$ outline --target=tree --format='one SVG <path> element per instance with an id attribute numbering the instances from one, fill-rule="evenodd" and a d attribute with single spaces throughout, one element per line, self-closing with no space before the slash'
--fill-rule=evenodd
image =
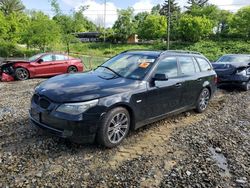
<path id="1" fill-rule="evenodd" d="M 167 17 L 168 15 L 168 11 L 169 7 L 168 2 L 170 2 L 170 16 L 171 14 L 170 31 L 171 39 L 175 39 L 177 38 L 176 33 L 179 21 L 178 21 L 180 17 L 181 13 L 181 9 L 175 1 L 176 0 L 170 0 L 172 1 L 166 0 L 165 0 L 164 5 L 163 3 L 162 7 L 160 11 L 160 14 Z"/>
<path id="2" fill-rule="evenodd" d="M 176 0 L 171 0 L 170 3 L 170 11 L 171 15 L 175 15 L 180 13 L 180 9 L 181 10 L 179 5 L 174 1 Z M 162 6 L 160 10 L 160 14 L 163 15 L 167 16 L 168 14 L 168 10 L 169 4 L 168 6 L 169 0 L 165 0 L 165 1 Z"/>
<path id="3" fill-rule="evenodd" d="M 180 19 L 179 21 L 178 32 L 179 37 L 184 41 L 196 42 L 208 36 L 212 33 L 213 26 L 212 22 L 208 19 L 207 18 L 199 17 L 188 15 L 183 15 Z"/>
<path id="4" fill-rule="evenodd" d="M 185 8 L 187 8 L 189 10 L 195 7 L 202 7 L 206 5 L 208 1 L 209 0 L 188 0 L 187 3 L 188 5 L 189 3 L 189 6 L 185 6 Z"/>
<path id="5" fill-rule="evenodd" d="M 135 29 L 136 23 L 135 25 L 133 14 L 134 10 L 131 8 L 127 8 L 129 9 L 119 10 L 118 11 L 118 18 L 114 24 L 113 27 L 113 29 L 115 33 L 115 37 L 118 41 L 125 42 L 127 41 L 128 37 L 135 33 Z"/>
<path id="6" fill-rule="evenodd" d="M 229 11 L 225 10 L 220 10 L 218 15 L 218 19 L 217 34 L 223 36 L 225 36 L 229 34 L 229 28 L 230 20 L 232 20 L 233 15 L 234 14 Z"/>
<path id="7" fill-rule="evenodd" d="M 220 18 L 219 17 L 220 12 L 219 8 L 215 5 L 205 5 L 201 7 L 199 6 L 194 6 L 188 11 L 186 12 L 189 14 L 193 16 L 202 17 L 209 19 L 212 21 L 214 27 L 216 27 L 218 24 Z"/>
<path id="8" fill-rule="evenodd" d="M 74 28 L 75 32 L 76 32 L 93 31 L 97 29 L 95 24 L 87 19 L 84 15 L 83 12 L 89 7 L 82 7 L 77 11 L 73 12 Z"/>
<path id="9" fill-rule="evenodd" d="M 60 38 L 60 29 L 53 19 L 52 21 L 48 16 L 41 12 L 33 12 L 31 16 L 31 20 L 26 30 L 23 35 L 23 41 L 28 45 L 26 46 L 38 47 L 40 50 L 45 51 L 47 47 L 58 42 Z"/>
<path id="10" fill-rule="evenodd" d="M 27 27 L 29 22 L 29 18 L 26 14 L 22 13 L 16 13 L 14 12 L 6 16 L 6 20 L 8 20 L 8 36 L 6 37 L 6 41 L 8 41 L 12 43 L 13 44 L 15 44 L 21 41 L 23 31 L 25 31 Z"/>
<path id="11" fill-rule="evenodd" d="M 0 13 L 0 42 L 2 42 L 5 38 L 6 40 L 8 29 L 8 24 L 5 18 L 5 17 L 1 11 Z"/>
<path id="12" fill-rule="evenodd" d="M 160 14 L 161 6 L 162 5 L 158 4 L 154 6 L 153 6 L 151 10 L 151 14 L 157 14 L 155 15 Z"/>
<path id="13" fill-rule="evenodd" d="M 59 5 L 56 0 L 51 0 L 51 5 L 53 12 L 54 10 L 55 15 L 53 19 L 60 27 L 62 40 L 63 42 L 66 46 L 68 54 L 70 53 L 70 43 L 73 42 L 77 41 L 75 36 L 74 35 L 75 33 L 80 32 L 91 31 L 96 30 L 96 26 L 83 15 L 83 12 L 89 7 L 87 6 L 82 6 L 77 10 L 79 11 L 74 11 L 72 15 L 70 15 L 62 14 L 62 12 Z"/>
<path id="14" fill-rule="evenodd" d="M 145 19 L 143 23 L 139 28 L 138 30 L 139 38 L 143 39 L 150 40 L 162 39 L 166 34 L 167 21 L 165 16 L 157 15 L 148 15 Z"/>
<path id="15" fill-rule="evenodd" d="M 140 12 L 137 14 L 136 14 L 134 18 L 135 26 L 136 33 L 138 33 L 140 28 L 142 27 L 146 18 L 149 14 L 149 13 L 145 11 L 146 12 Z"/>
<path id="16" fill-rule="evenodd" d="M 238 35 L 245 38 L 250 38 L 250 6 L 246 6 L 237 11 L 237 13 L 235 14 L 230 22 L 230 33 Z"/>
<path id="17" fill-rule="evenodd" d="M 6 15 L 11 15 L 9 14 L 16 12 L 14 13 L 22 12 L 25 8 L 25 7 L 20 0 L 0 0 L 0 10 Z"/>

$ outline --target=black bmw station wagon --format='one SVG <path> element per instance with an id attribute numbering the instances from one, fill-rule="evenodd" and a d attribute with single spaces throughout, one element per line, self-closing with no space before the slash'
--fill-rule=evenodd
<path id="1" fill-rule="evenodd" d="M 35 92 L 31 100 L 30 117 L 32 124 L 53 134 L 79 143 L 96 141 L 103 146 L 111 148 L 121 143 L 130 130 L 135 130 L 145 125 L 164 118 L 168 114 L 178 113 L 193 109 L 200 113 L 206 110 L 208 104 L 216 89 L 216 85 L 217 77 L 209 61 L 202 55 L 196 52 L 182 51 L 146 51 L 135 50 L 131 51 L 126 51 L 110 59 L 106 62 L 92 71 L 82 73 L 66 74 L 54 77 L 45 81 L 35 88 Z"/>

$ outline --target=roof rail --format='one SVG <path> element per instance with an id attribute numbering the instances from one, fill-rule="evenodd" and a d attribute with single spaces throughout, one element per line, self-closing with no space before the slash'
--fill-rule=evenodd
<path id="1" fill-rule="evenodd" d="M 125 53 L 131 51 L 155 51 L 158 52 L 156 51 L 163 52 L 162 50 L 147 49 L 128 49 L 130 50 L 126 50 L 121 53 Z"/>
<path id="2" fill-rule="evenodd" d="M 192 54 L 203 55 L 201 53 L 194 51 L 180 50 L 168 50 L 164 51 L 160 54 L 169 53 L 167 52 L 172 53 L 170 52 L 179 53 L 183 53 Z"/>

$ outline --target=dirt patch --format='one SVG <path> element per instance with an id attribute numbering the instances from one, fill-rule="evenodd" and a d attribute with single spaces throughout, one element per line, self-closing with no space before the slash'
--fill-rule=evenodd
<path id="1" fill-rule="evenodd" d="M 104 149 L 94 144 L 82 145 L 74 144 L 61 139 L 49 136 L 35 130 L 29 125 L 28 112 L 31 97 L 35 86 L 44 79 L 33 79 L 22 82 L 0 83 L 0 166 L 0 187 L 28 187 L 45 186 L 50 187 L 54 186 L 61 187 L 249 187 L 250 176 L 249 172 L 250 130 L 250 92 L 244 92 L 219 90 L 211 102 L 208 110 L 201 115 L 191 111 L 156 122 L 131 133 L 121 146 L 113 149 Z M 220 164 L 215 157 L 218 153 L 227 164 Z M 217 149 L 216 153 L 211 152 L 209 148 Z M 227 170 L 231 176 L 224 176 Z"/>

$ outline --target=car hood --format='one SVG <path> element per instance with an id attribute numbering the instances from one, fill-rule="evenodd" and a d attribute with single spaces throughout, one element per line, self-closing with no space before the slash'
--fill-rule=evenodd
<path id="1" fill-rule="evenodd" d="M 31 63 L 29 61 L 25 60 L 2 60 L 0 64 L 1 65 L 8 64 L 21 63 Z"/>
<path id="2" fill-rule="evenodd" d="M 247 67 L 249 66 L 249 62 L 240 62 L 242 63 L 236 62 L 214 62 L 216 63 L 212 63 L 212 64 L 215 70 L 216 69 L 227 69 L 232 67 L 236 68 L 243 67 Z"/>
<path id="3" fill-rule="evenodd" d="M 52 100 L 52 101 L 61 103 L 68 102 L 75 102 L 86 101 L 90 100 L 104 97 L 124 92 L 129 91 L 135 89 L 138 85 L 140 81 L 132 80 L 119 77 L 114 77 L 114 75 L 105 75 L 91 71 L 91 72 L 71 74 L 66 74 L 54 77 L 42 83 L 37 87 L 35 92 L 42 96 L 45 96 Z"/>

